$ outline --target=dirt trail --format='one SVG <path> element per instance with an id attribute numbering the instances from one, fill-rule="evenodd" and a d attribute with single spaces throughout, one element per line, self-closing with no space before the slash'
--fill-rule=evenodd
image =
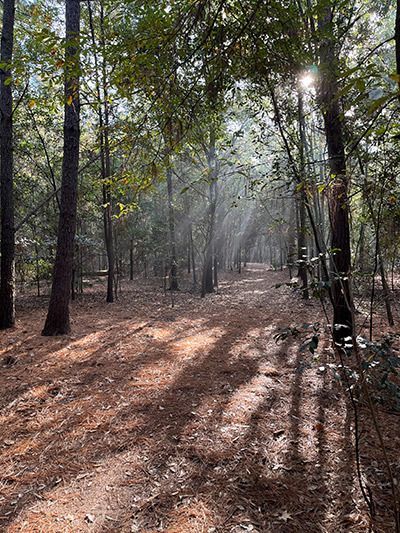
<path id="1" fill-rule="evenodd" d="M 243 274 L 224 275 L 219 294 L 202 299 L 184 292 L 176 295 L 175 308 L 170 308 L 170 295 L 164 296 L 155 282 L 141 283 L 140 288 L 127 286 L 120 301 L 110 306 L 103 303 L 101 294 L 88 295 L 73 305 L 74 335 L 62 338 L 44 338 L 39 335 L 45 312 L 45 301 L 36 309 L 21 308 L 17 329 L 0 334 L 0 357 L 10 365 L 1 371 L 1 439 L 0 530 L 10 532 L 196 532 L 311 532 L 367 531 L 367 518 L 359 497 L 351 448 L 351 422 L 339 388 L 323 368 L 330 350 L 322 345 L 320 361 L 299 350 L 299 339 L 290 339 L 278 345 L 273 338 L 278 329 L 320 320 L 318 303 L 305 305 L 289 287 L 273 288 L 286 274 L 270 272 L 260 265 L 250 265 Z"/>

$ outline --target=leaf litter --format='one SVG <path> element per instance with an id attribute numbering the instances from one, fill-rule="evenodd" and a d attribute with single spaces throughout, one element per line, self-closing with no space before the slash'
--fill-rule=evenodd
<path id="1" fill-rule="evenodd" d="M 7 363 L 1 375 L 0 506 L 0 527 L 2 531 L 51 532 L 121 531 L 185 533 L 249 531 L 256 532 L 365 532 L 369 526 L 369 517 L 359 491 L 354 460 L 352 415 L 340 384 L 324 370 L 333 362 L 326 333 L 320 334 L 317 360 L 301 350 L 299 333 L 305 320 L 312 324 L 322 316 L 317 302 L 305 305 L 284 282 L 286 273 L 272 272 L 262 265 L 250 265 L 242 274 L 228 273 L 222 277 L 220 293 L 201 300 L 183 289 L 176 297 L 173 309 L 155 279 L 125 284 L 120 300 L 111 306 L 104 303 L 102 289 L 98 286 L 72 304 L 73 335 L 46 339 L 39 334 L 46 310 L 43 301 L 22 300 L 17 327 L 1 334 L 0 358 Z M 363 439 L 362 471 L 375 496 L 377 511 L 374 532 L 390 531 L 391 518 L 387 512 L 389 494 L 381 456 L 368 421 L 361 408 Z M 397 420 L 383 411 L 385 433 L 395 471 L 399 471 Z"/>

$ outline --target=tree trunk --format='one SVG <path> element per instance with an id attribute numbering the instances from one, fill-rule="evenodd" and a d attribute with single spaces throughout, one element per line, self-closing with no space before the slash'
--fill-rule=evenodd
<path id="1" fill-rule="evenodd" d="M 101 6 L 100 15 L 101 45 L 103 50 L 102 71 L 103 99 L 104 97 L 104 132 L 103 137 L 104 141 L 105 179 L 104 189 L 105 201 L 105 214 L 104 218 L 105 234 L 105 239 L 108 261 L 107 292 L 106 302 L 111 303 L 114 301 L 114 287 L 115 265 L 115 251 L 113 227 L 112 212 L 112 202 L 111 187 L 109 182 L 111 175 L 111 159 L 109 139 L 109 116 L 110 114 L 108 96 L 106 63 L 105 56 L 104 16 L 102 4 Z"/>
<path id="2" fill-rule="evenodd" d="M 187 252 L 187 273 L 190 274 L 191 272 L 191 252 L 190 241 L 190 237 L 189 230 L 188 230 L 186 242 Z"/>
<path id="3" fill-rule="evenodd" d="M 395 25 L 395 44 L 396 64 L 396 72 L 399 77 L 400 75 L 400 0 L 397 0 L 396 18 Z M 398 78 L 398 82 L 399 92 L 400 90 L 400 78 Z"/>
<path id="4" fill-rule="evenodd" d="M 133 273 L 134 268 L 133 263 L 133 239 L 130 239 L 130 245 L 129 256 L 130 274 L 130 281 L 133 281 L 134 271 Z"/>
<path id="5" fill-rule="evenodd" d="M 111 195 L 108 184 L 103 186 L 104 210 L 103 216 L 104 226 L 105 242 L 108 262 L 107 285 L 107 292 L 106 301 L 111 304 L 114 300 L 114 286 L 115 264 L 114 244 L 113 231 L 112 216 Z"/>
<path id="6" fill-rule="evenodd" d="M 64 119 L 64 139 L 61 192 L 61 205 L 58 230 L 57 250 L 53 274 L 52 288 L 48 312 L 45 325 L 42 334 L 47 336 L 65 334 L 70 332 L 69 305 L 73 260 L 74 242 L 76 227 L 77 195 L 79 155 L 79 141 L 80 137 L 79 122 L 79 46 L 78 42 L 80 29 L 80 0 L 66 0 L 66 39 L 65 64 L 65 96 Z"/>
<path id="7" fill-rule="evenodd" d="M 170 281 L 169 290 L 175 291 L 179 289 L 178 283 L 177 272 L 177 263 L 176 244 L 175 223 L 175 219 L 173 198 L 172 170 L 170 161 L 170 157 L 168 155 L 167 160 L 167 166 L 166 173 L 167 181 L 168 203 L 169 234 L 170 244 Z"/>
<path id="8" fill-rule="evenodd" d="M 40 291 L 40 273 L 39 254 L 39 250 L 38 245 L 36 239 L 35 242 L 35 246 L 34 244 L 35 252 L 35 256 L 36 276 L 37 295 L 39 298 L 41 294 Z"/>
<path id="9" fill-rule="evenodd" d="M 299 133 L 300 140 L 299 147 L 300 165 L 301 187 L 298 196 L 298 210 L 299 217 L 298 240 L 298 277 L 300 278 L 302 286 L 302 296 L 304 300 L 309 298 L 308 286 L 307 263 L 307 239 L 306 216 L 306 206 L 307 198 L 306 187 L 305 164 L 306 141 L 303 96 L 300 89 L 298 91 L 298 111 Z"/>
<path id="10" fill-rule="evenodd" d="M 213 240 L 212 246 L 213 262 L 213 284 L 214 288 L 218 290 L 218 276 L 219 254 L 219 238 L 217 232 L 218 227 L 217 224 L 217 214 L 216 210 L 217 194 L 217 183 L 215 178 L 213 185 L 214 210 L 214 217 Z"/>
<path id="11" fill-rule="evenodd" d="M 193 233 L 192 222 L 190 222 L 189 230 L 190 246 L 191 252 L 191 256 L 192 272 L 193 286 L 196 287 L 197 283 L 197 277 L 195 261 L 195 251 L 193 239 Z"/>
<path id="12" fill-rule="evenodd" d="M 359 237 L 358 256 L 357 263 L 360 273 L 364 273 L 366 270 L 366 260 L 365 231 L 366 225 L 363 221 L 361 224 Z"/>
<path id="13" fill-rule="evenodd" d="M 338 61 L 335 55 L 335 44 L 332 20 L 334 9 L 330 6 L 326 6 L 318 23 L 323 40 L 320 45 L 320 67 L 321 79 L 319 91 L 319 97 L 322 110 L 328 151 L 330 174 L 330 181 L 328 191 L 329 210 L 330 214 L 332 259 L 331 264 L 333 273 L 331 282 L 332 288 L 333 318 L 333 334 L 335 342 L 343 344 L 345 338 L 353 335 L 353 306 L 350 283 L 351 265 L 348 191 L 348 178 L 346 174 L 346 164 L 344 144 L 342 116 L 339 104 L 339 95 L 337 79 L 337 65 Z"/>
<path id="14" fill-rule="evenodd" d="M 3 0 L 3 23 L 1 41 L 1 62 L 6 68 L 0 70 L 0 176 L 1 198 L 1 245 L 0 249 L 1 259 L 0 274 L 1 278 L 0 287 L 0 329 L 5 329 L 13 326 L 15 322 L 15 245 L 13 171 L 13 131 L 12 108 L 13 103 L 12 96 L 11 73 L 8 66 L 12 62 L 14 34 L 15 4 L 14 0 Z"/>
<path id="15" fill-rule="evenodd" d="M 378 259 L 379 263 L 379 268 L 382 285 L 383 296 L 385 303 L 386 310 L 388 322 L 389 326 L 394 326 L 394 320 L 391 306 L 390 291 L 386 278 L 386 276 L 383 258 L 381 252 L 379 251 Z"/>
<path id="16" fill-rule="evenodd" d="M 289 217 L 288 242 L 287 264 L 289 272 L 289 278 L 292 279 L 293 275 L 293 269 L 295 258 L 295 240 L 296 230 L 295 226 L 296 204 L 296 199 L 294 198 L 291 202 L 290 212 Z M 260 259 L 259 257 L 259 262 L 261 262 Z"/>
<path id="17" fill-rule="evenodd" d="M 201 296 L 203 297 L 208 293 L 214 293 L 213 264 L 214 243 L 215 233 L 216 198 L 216 166 L 215 143 L 215 133 L 212 127 L 210 134 L 210 143 L 207 155 L 209 175 L 209 221 L 208 234 L 205 253 L 205 257 L 203 267 Z"/>
<path id="18" fill-rule="evenodd" d="M 103 214 L 104 236 L 106 250 L 108 263 L 107 286 L 107 292 L 106 301 L 111 304 L 114 300 L 114 288 L 115 258 L 113 228 L 112 217 L 112 200 L 110 183 L 111 171 L 111 160 L 109 140 L 109 108 L 107 82 L 107 72 L 105 54 L 104 15 L 103 6 L 100 4 L 100 44 L 102 52 L 101 77 L 100 83 L 100 68 L 99 61 L 96 49 L 97 44 L 95 34 L 92 8 L 89 0 L 88 1 L 88 10 L 91 35 L 94 52 L 95 76 L 97 103 L 97 109 L 99 124 L 99 137 L 100 151 L 101 175 L 103 182 L 102 193 L 103 191 Z"/>
<path id="19" fill-rule="evenodd" d="M 214 289 L 215 287 L 218 291 L 218 256 L 216 246 L 214 243 L 213 263 L 213 281 Z"/>

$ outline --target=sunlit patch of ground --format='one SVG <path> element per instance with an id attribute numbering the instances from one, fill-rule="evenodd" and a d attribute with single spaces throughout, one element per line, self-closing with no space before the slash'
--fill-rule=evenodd
<path id="1" fill-rule="evenodd" d="M 286 274 L 270 272 L 262 265 L 251 265 L 240 275 L 228 272 L 220 282 L 220 293 L 201 299 L 183 291 L 177 294 L 172 309 L 170 295 L 164 296 L 156 284 L 127 285 L 119 302 L 107 307 L 95 291 L 73 305 L 74 331 L 69 337 L 44 339 L 39 334 L 45 311 L 43 306 L 22 314 L 15 331 L 1 333 L 1 356 L 14 358 L 0 376 L 2 391 L 0 419 L 2 478 L 0 482 L 0 529 L 9 532 L 167 532 L 171 533 L 278 532 L 282 533 L 351 531 L 357 533 L 367 531 L 368 517 L 358 489 L 352 447 L 352 417 L 348 414 L 341 388 L 321 368 L 321 362 L 300 351 L 298 338 L 277 343 L 277 329 L 315 321 L 320 310 L 317 305 L 306 306 L 288 287 L 273 288 Z"/>

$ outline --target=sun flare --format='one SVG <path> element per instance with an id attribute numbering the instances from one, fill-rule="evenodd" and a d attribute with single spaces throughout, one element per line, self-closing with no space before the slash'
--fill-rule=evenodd
<path id="1" fill-rule="evenodd" d="M 304 88 L 309 88 L 313 86 L 315 82 L 315 79 L 313 75 L 309 73 L 304 73 L 300 78 L 300 85 Z"/>

